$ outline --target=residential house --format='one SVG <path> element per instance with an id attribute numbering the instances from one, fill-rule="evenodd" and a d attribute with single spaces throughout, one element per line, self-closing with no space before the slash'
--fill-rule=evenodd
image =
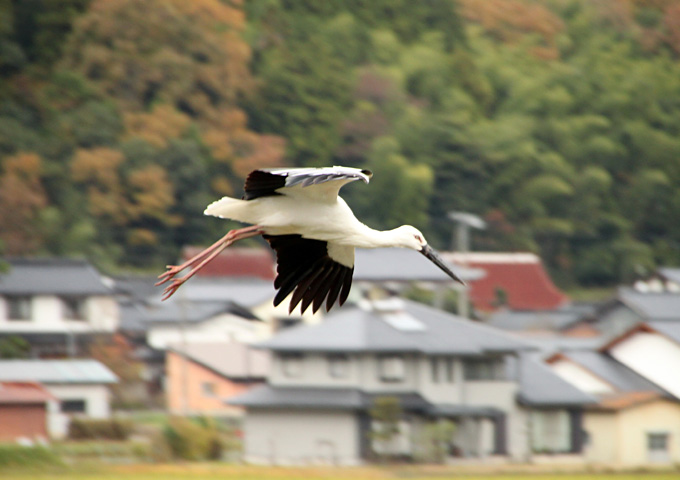
<path id="1" fill-rule="evenodd" d="M 151 396 L 165 390 L 166 351 L 171 345 L 228 342 L 251 343 L 268 337 L 274 326 L 269 322 L 263 320 L 260 310 L 269 308 L 275 293 L 272 281 L 255 278 L 197 277 L 186 283 L 172 298 L 162 301 L 162 288 L 152 286 L 156 279 L 145 277 L 128 277 L 117 277 L 116 282 L 121 314 L 121 331 L 134 346 L 136 358 L 145 363 L 143 375 Z"/>
<path id="2" fill-rule="evenodd" d="M 648 279 L 635 282 L 634 288 L 639 291 L 644 292 L 654 292 L 659 293 L 663 292 L 676 293 L 676 294 L 680 293 L 680 268 L 664 267 L 659 267 Z"/>
<path id="3" fill-rule="evenodd" d="M 270 365 L 268 352 L 255 349 L 243 342 L 221 342 L 176 344 L 169 347 L 166 356 L 166 396 L 168 410 L 174 414 L 207 415 L 242 415 L 242 409 L 225 403 L 231 398 L 263 383 L 269 371 Z"/>
<path id="4" fill-rule="evenodd" d="M 32 382 L 41 384 L 59 403 L 58 410 L 48 412 L 48 434 L 53 437 L 63 437 L 68 431 L 69 420 L 73 415 L 95 418 L 108 418 L 110 414 L 110 399 L 109 385 L 117 382 L 117 378 L 109 369 L 99 362 L 94 360 L 0 360 L 0 382 Z"/>
<path id="5" fill-rule="evenodd" d="M 680 322 L 680 293 L 666 290 L 657 291 L 653 290 L 644 291 L 629 287 L 621 287 L 614 298 L 598 309 L 593 325 L 605 335 L 609 337 L 614 337 L 622 334 L 641 322 Z"/>
<path id="6" fill-rule="evenodd" d="M 118 306 L 109 283 L 87 262 L 78 260 L 56 259 L 4 259 L 8 269 L 0 274 L 0 337 L 19 336 L 30 342 L 32 356 L 74 356 L 84 350 L 93 337 L 101 334 L 110 335 L 118 329 L 119 315 Z"/>
<path id="7" fill-rule="evenodd" d="M 676 398 L 680 398 L 680 376 L 678 372 L 680 365 L 680 322 L 658 321 L 637 324 L 602 347 L 601 351 L 606 353 L 628 368 L 667 391 Z"/>
<path id="8" fill-rule="evenodd" d="M 41 384 L 29 382 L 0 382 L 0 442 L 15 441 L 46 441 L 49 437 L 47 427 L 47 421 L 48 409 L 53 408 L 55 399 Z"/>
<path id="9" fill-rule="evenodd" d="M 676 464 L 680 459 L 680 402 L 676 396 L 625 365 L 608 353 L 604 351 L 567 351 L 553 355 L 547 361 L 555 373 L 583 391 L 597 397 L 599 401 L 585 410 L 583 426 L 588 438 L 585 454 L 588 462 L 626 466 L 642 466 L 650 464 Z M 677 367 L 668 366 L 664 368 L 677 373 Z M 663 370 L 662 364 L 657 364 L 656 369 Z"/>
<path id="10" fill-rule="evenodd" d="M 259 345 L 272 353 L 272 365 L 267 384 L 253 389 L 229 402 L 247 408 L 244 423 L 244 446 L 246 459 L 251 462 L 296 464 L 320 461 L 338 464 L 356 464 L 368 459 L 377 447 L 370 439 L 371 421 L 369 411 L 378 397 L 397 397 L 404 411 L 400 426 L 400 437 L 395 443 L 396 453 L 406 456 L 416 456 L 425 424 L 448 418 L 457 424 L 456 432 L 450 442 L 450 451 L 453 456 L 481 458 L 492 456 L 523 461 L 533 455 L 532 444 L 540 447 L 540 453 L 578 453 L 580 449 L 581 416 L 577 412 L 592 399 L 523 354 L 530 346 L 502 331 L 411 301 L 389 299 L 375 302 L 364 301 L 331 314 L 321 324 L 296 326 Z M 543 421 L 541 429 L 530 433 L 530 415 L 534 410 Z"/>
<path id="11" fill-rule="evenodd" d="M 489 313 L 503 307 L 513 310 L 555 310 L 569 303 L 568 297 L 556 287 L 545 270 L 541 260 L 537 255 L 530 253 L 463 252 L 446 252 L 441 255 L 452 264 L 483 271 L 484 275 L 477 279 L 469 282 L 469 299 L 475 310 L 481 313 Z"/>
<path id="12" fill-rule="evenodd" d="M 587 304 L 567 305 L 555 310 L 520 310 L 500 309 L 490 315 L 485 321 L 488 325 L 510 332 L 515 332 L 524 336 L 543 335 L 564 335 L 581 337 L 599 336 L 599 331 L 592 329 L 587 330 L 583 329 L 573 329 L 585 318 L 589 318 L 593 315 L 595 307 Z"/>

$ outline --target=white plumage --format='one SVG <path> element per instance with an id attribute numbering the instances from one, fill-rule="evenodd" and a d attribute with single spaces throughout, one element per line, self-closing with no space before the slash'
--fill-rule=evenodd
<path id="1" fill-rule="evenodd" d="M 427 244 L 422 233 L 412 226 L 406 225 L 387 231 L 374 230 L 360 222 L 343 199 L 338 196 L 339 189 L 347 183 L 358 180 L 368 183 L 372 175 L 370 171 L 353 168 L 336 166 L 327 168 L 263 169 L 251 172 L 245 181 L 245 194 L 242 199 L 225 197 L 209 205 L 204 214 L 248 223 L 252 226 L 230 232 L 212 246 L 181 266 L 169 266 L 157 285 L 173 280 L 164 292 L 166 299 L 183 283 L 228 246 L 240 239 L 262 234 L 277 254 L 277 276 L 274 286 L 279 290 L 274 301 L 276 306 L 292 293 L 290 312 L 301 302 L 302 312 L 311 305 L 315 312 L 325 300 L 328 311 L 338 299 L 340 305 L 346 300 L 351 284 L 355 248 L 402 247 L 420 251 L 456 281 L 463 283 Z M 178 273 L 188 267 L 194 267 L 184 278 L 174 278 Z"/>

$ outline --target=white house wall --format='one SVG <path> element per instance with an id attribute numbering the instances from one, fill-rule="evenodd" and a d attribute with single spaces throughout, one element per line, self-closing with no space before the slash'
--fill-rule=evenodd
<path id="1" fill-rule="evenodd" d="M 268 410 L 250 409 L 244 420 L 244 428 L 245 432 L 244 447 L 247 462 L 262 464 L 298 465 L 303 464 L 323 464 L 354 465 L 360 463 L 359 452 L 359 437 L 358 422 L 353 413 L 337 411 L 283 410 Z"/>
<path id="2" fill-rule="evenodd" d="M 85 313 L 89 324 L 95 329 L 100 331 L 113 332 L 118 329 L 120 316 L 118 303 L 114 297 L 106 296 L 96 296 L 85 299 Z"/>
<path id="3" fill-rule="evenodd" d="M 44 384 L 45 388 L 55 397 L 61 402 L 65 400 L 84 400 L 86 407 L 85 416 L 92 418 L 106 418 L 110 417 L 110 393 L 107 385 L 97 384 Z M 69 415 L 60 412 L 59 405 L 60 404 L 56 403 L 49 406 L 48 421 L 48 431 L 51 436 L 55 438 L 62 438 L 67 434 L 69 421 Z"/>
<path id="4" fill-rule="evenodd" d="M 188 324 L 183 329 L 181 325 L 173 324 L 164 324 L 150 327 L 147 334 L 147 340 L 150 346 L 156 349 L 165 350 L 170 345 L 186 342 L 191 343 L 211 343 L 223 341 L 234 341 L 244 343 L 252 343 L 258 339 L 258 323 L 228 314 L 216 316 L 212 319 L 196 324 Z"/>
<path id="5" fill-rule="evenodd" d="M 361 378 L 364 374 L 363 369 L 365 365 L 364 360 L 359 356 L 348 356 L 347 375 L 343 377 L 334 377 L 330 374 L 328 358 L 326 354 L 312 353 L 308 353 L 303 356 L 300 371 L 300 375 L 291 377 L 285 374 L 283 366 L 283 362 L 278 355 L 273 358 L 272 366 L 269 377 L 269 384 L 277 386 L 292 386 L 352 388 L 358 388 L 361 384 Z"/>
<path id="6" fill-rule="evenodd" d="M 585 412 L 583 428 L 588 434 L 588 441 L 584 449 L 584 454 L 588 462 L 605 464 L 616 463 L 620 461 L 618 454 L 619 448 L 619 443 L 621 440 L 617 415 L 613 412 L 593 412 Z"/>
<path id="7" fill-rule="evenodd" d="M 418 362 L 418 390 L 426 399 L 434 403 L 457 404 L 461 402 L 464 381 L 463 364 L 461 358 L 452 358 L 453 382 L 449 382 L 447 378 L 446 371 L 445 357 L 439 358 L 440 366 L 440 382 L 434 382 L 432 376 L 431 357 L 422 356 Z"/>
<path id="8" fill-rule="evenodd" d="M 81 320 L 68 319 L 64 317 L 64 307 L 60 297 L 52 295 L 38 295 L 31 297 L 31 318 L 26 320 L 14 320 L 8 319 L 7 301 L 4 297 L 0 297 L 0 332 L 7 333 L 17 332 L 28 333 L 97 333 L 101 332 L 110 333 L 117 330 L 119 323 L 119 314 L 118 305 L 113 297 L 99 296 L 85 298 L 85 318 Z"/>
<path id="9" fill-rule="evenodd" d="M 584 392 L 596 395 L 614 393 L 614 389 L 610 385 L 580 366 L 570 361 L 564 360 L 559 360 L 549 365 L 555 373 L 563 379 Z"/>
<path id="10" fill-rule="evenodd" d="M 301 372 L 298 376 L 286 376 L 280 356 L 274 356 L 269 381 L 271 385 L 280 386 L 360 388 L 368 392 L 393 392 L 418 391 L 418 368 L 415 355 L 400 355 L 404 360 L 404 377 L 397 381 L 381 381 L 378 356 L 371 354 L 358 354 L 350 355 L 348 359 L 348 376 L 341 378 L 336 378 L 330 375 L 327 354 L 305 353 L 302 358 Z"/>
<path id="11" fill-rule="evenodd" d="M 634 335 L 610 348 L 609 352 L 614 358 L 639 374 L 660 386 L 677 397 L 680 397 L 680 375 L 677 367 L 680 363 L 680 345 L 663 336 L 656 333 L 639 332 Z"/>

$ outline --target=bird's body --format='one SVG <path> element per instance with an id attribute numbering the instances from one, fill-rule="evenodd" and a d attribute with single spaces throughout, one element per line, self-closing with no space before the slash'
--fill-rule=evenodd
<path id="1" fill-rule="evenodd" d="M 441 260 L 429 246 L 420 232 L 413 227 L 406 225 L 387 231 L 374 230 L 357 220 L 350 208 L 338 194 L 340 187 L 357 179 L 368 183 L 372 175 L 370 171 L 344 167 L 256 170 L 250 173 L 245 184 L 245 194 L 242 199 L 225 197 L 209 205 L 203 213 L 254 225 L 247 228 L 231 232 L 212 247 L 180 267 L 173 267 L 161 277 L 159 284 L 169 280 L 183 269 L 203 260 L 188 276 L 175 280 L 166 290 L 167 298 L 187 279 L 224 248 L 238 239 L 261 234 L 277 253 L 276 306 L 292 292 L 290 312 L 302 301 L 302 312 L 311 304 L 315 312 L 325 300 L 328 311 L 338 298 L 340 304 L 344 303 L 349 292 L 354 264 L 354 248 L 402 247 L 414 249 L 424 254 L 455 280 L 462 282 Z"/>

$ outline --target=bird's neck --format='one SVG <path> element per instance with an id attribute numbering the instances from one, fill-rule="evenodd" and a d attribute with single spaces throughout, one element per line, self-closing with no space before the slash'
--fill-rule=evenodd
<path id="1" fill-rule="evenodd" d="M 362 231 L 353 240 L 354 246 L 361 248 L 378 248 L 401 247 L 403 246 L 397 240 L 394 234 L 394 230 L 390 230 L 382 231 L 373 229 L 365 225 L 362 225 Z"/>

